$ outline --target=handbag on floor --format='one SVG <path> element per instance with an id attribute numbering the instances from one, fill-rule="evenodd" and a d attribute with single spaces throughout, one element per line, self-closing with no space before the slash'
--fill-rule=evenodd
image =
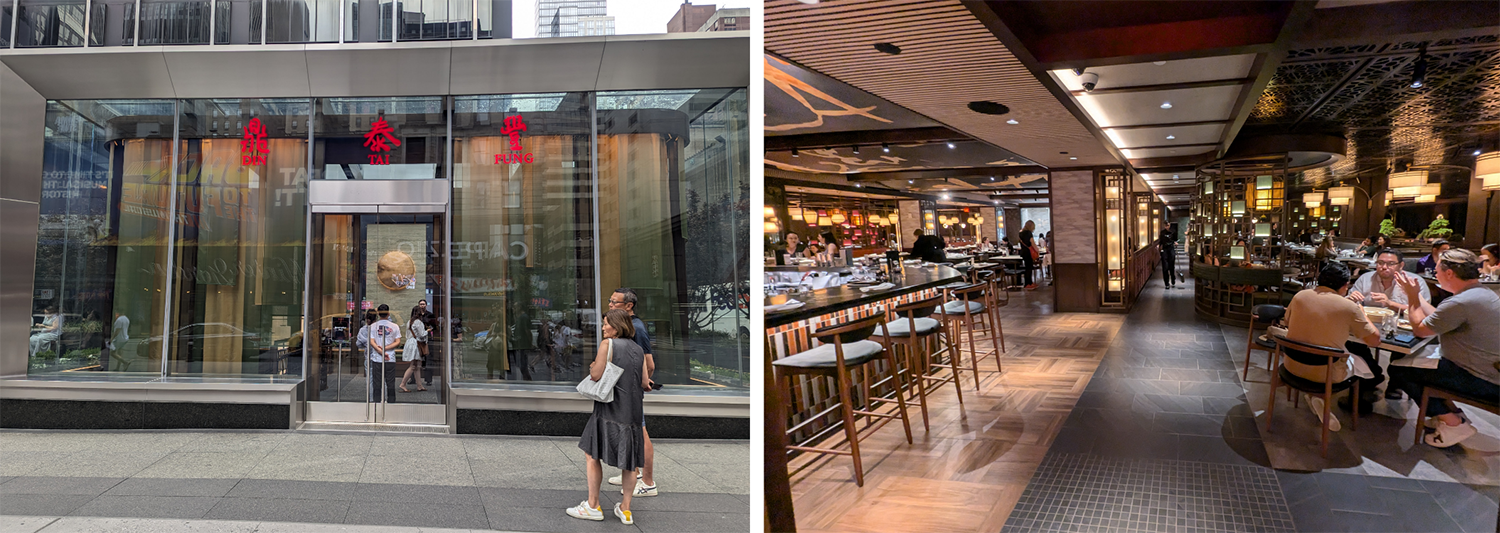
<path id="1" fill-rule="evenodd" d="M 617 381 L 623 373 L 623 369 L 612 362 L 613 348 L 613 339 L 607 339 L 607 365 L 600 380 L 596 381 L 586 374 L 583 379 L 577 386 L 577 391 L 586 397 L 598 402 L 609 403 L 613 401 L 614 395 L 614 387 Z"/>

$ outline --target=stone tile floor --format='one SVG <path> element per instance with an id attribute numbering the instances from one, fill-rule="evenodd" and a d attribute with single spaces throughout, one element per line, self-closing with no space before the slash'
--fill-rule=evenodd
<path id="1" fill-rule="evenodd" d="M 611 516 L 602 524 L 569 518 L 562 511 L 587 497 L 583 457 L 571 438 L 322 433 L 279 431 L 140 431 L 134 432 L 0 431 L 0 531 L 286 531 L 319 530 L 310 524 L 351 524 L 366 532 L 371 525 L 417 528 L 529 531 L 743 531 L 749 530 L 749 445 L 742 441 L 663 441 L 656 443 L 657 479 L 662 496 L 635 500 L 636 525 L 624 526 Z M 608 508 L 619 500 L 618 488 L 604 486 L 601 506 Z"/>
<path id="2" fill-rule="evenodd" d="M 1446 531 L 1495 532 L 1500 491 L 1495 485 L 1408 477 L 1385 469 L 1377 475 L 1370 468 L 1306 473 L 1273 470 L 1255 418 L 1259 410 L 1248 403 L 1234 353 L 1243 351 L 1244 335 L 1194 317 L 1191 280 L 1175 289 L 1163 289 L 1159 275 L 1150 282 L 1106 354 L 1006 522 L 1004 531 Z M 1482 468 L 1488 460 L 1453 461 Z"/>

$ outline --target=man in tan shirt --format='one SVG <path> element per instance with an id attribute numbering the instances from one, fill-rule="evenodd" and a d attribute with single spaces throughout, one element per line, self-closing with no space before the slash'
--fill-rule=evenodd
<path id="1" fill-rule="evenodd" d="M 1330 261 L 1320 270 L 1317 287 L 1298 292 L 1288 305 L 1285 317 L 1287 328 L 1286 339 L 1313 345 L 1334 348 L 1343 347 L 1351 336 L 1370 346 L 1379 346 L 1381 333 L 1367 320 L 1362 306 L 1344 297 L 1350 285 L 1350 274 L 1348 268 L 1340 262 Z M 1324 381 L 1329 370 L 1333 371 L 1333 382 L 1342 382 L 1353 372 L 1347 351 L 1346 356 L 1327 366 L 1309 366 L 1289 358 L 1283 358 L 1282 363 L 1293 375 L 1320 383 Z M 1321 418 L 1322 412 L 1321 398 L 1310 398 L 1309 405 Z M 1339 425 L 1336 420 L 1329 423 L 1336 432 Z"/>

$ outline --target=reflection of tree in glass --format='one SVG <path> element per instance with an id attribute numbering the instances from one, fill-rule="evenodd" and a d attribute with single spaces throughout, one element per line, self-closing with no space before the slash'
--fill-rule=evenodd
<path id="1" fill-rule="evenodd" d="M 710 202 L 704 202 L 697 192 L 689 190 L 685 229 L 686 253 L 693 261 L 687 273 L 690 296 L 689 333 L 697 333 L 709 330 L 716 321 L 736 313 L 744 320 L 749 320 L 748 287 L 745 281 L 748 277 L 748 190 L 742 184 L 737 202 L 727 193 Z M 731 243 L 738 249 L 731 251 L 723 249 Z"/>

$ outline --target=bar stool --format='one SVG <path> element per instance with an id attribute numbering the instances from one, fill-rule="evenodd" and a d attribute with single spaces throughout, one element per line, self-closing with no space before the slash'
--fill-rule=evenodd
<path id="1" fill-rule="evenodd" d="M 1273 340 L 1276 345 L 1278 354 L 1308 366 L 1321 366 L 1325 368 L 1325 379 L 1321 383 L 1296 376 L 1282 364 L 1272 373 L 1268 403 L 1266 432 L 1270 432 L 1277 388 L 1284 386 L 1298 391 L 1322 396 L 1324 403 L 1322 416 L 1321 455 L 1326 458 L 1330 430 L 1329 423 L 1334 394 L 1352 388 L 1351 399 L 1359 399 L 1359 376 L 1350 375 L 1343 381 L 1336 383 L 1332 381 L 1332 364 L 1346 355 L 1342 348 L 1319 346 L 1290 340 L 1280 335 L 1273 335 Z M 1357 431 L 1359 415 L 1358 401 L 1351 401 L 1353 430 Z"/>
<path id="2" fill-rule="evenodd" d="M 877 397 L 870 393 L 868 375 L 864 381 L 866 386 L 865 395 L 869 402 L 894 402 L 899 406 L 896 413 L 879 413 L 872 410 L 855 410 L 850 393 L 851 382 L 850 371 L 862 367 L 867 374 L 873 370 L 868 364 L 884 359 L 889 366 L 891 377 L 895 377 L 897 367 L 893 353 L 882 343 L 868 340 L 877 326 L 881 325 L 884 316 L 879 314 L 850 322 L 825 327 L 813 332 L 812 336 L 824 343 L 814 348 L 772 361 L 773 378 L 784 391 L 792 388 L 791 376 L 802 375 L 832 377 L 836 384 L 845 433 L 850 447 L 848 451 L 832 448 L 790 445 L 786 449 L 826 454 L 850 455 L 854 461 L 856 485 L 863 487 L 864 475 L 859 449 L 860 433 L 855 426 L 855 415 L 884 419 L 877 425 L 866 426 L 871 430 L 865 437 L 897 418 L 902 421 L 909 445 L 913 442 L 904 394 L 896 387 L 895 400 Z M 788 435 L 799 430 L 805 422 L 787 430 Z"/>
<path id="3" fill-rule="evenodd" d="M 1242 380 L 1248 382 L 1248 370 L 1250 366 L 1250 357 L 1253 350 L 1260 350 L 1268 353 L 1267 371 L 1275 372 L 1276 364 L 1278 359 L 1275 341 L 1260 338 L 1255 335 L 1257 327 L 1268 327 L 1283 318 L 1286 310 L 1284 306 L 1271 304 L 1260 304 L 1252 308 L 1252 319 L 1249 325 L 1245 364 L 1243 371 Z"/>
<path id="4" fill-rule="evenodd" d="M 940 308 L 939 313 L 945 321 L 953 321 L 958 327 L 951 329 L 962 344 L 963 333 L 968 332 L 968 341 L 971 353 L 970 364 L 975 377 L 976 390 L 980 389 L 978 362 L 984 358 L 993 356 L 997 365 L 996 373 L 1003 372 L 999 355 L 1003 350 L 998 329 L 998 321 L 994 314 L 994 306 L 991 300 L 992 289 L 990 282 L 981 282 L 964 286 L 944 289 L 948 301 Z M 988 355 L 981 355 L 977 350 L 975 337 L 980 327 L 989 328 L 989 336 L 994 350 Z"/>
<path id="5" fill-rule="evenodd" d="M 950 382 L 954 384 L 960 406 L 964 402 L 959 381 L 961 362 L 948 329 L 943 322 L 929 317 L 943 304 L 943 296 L 934 297 L 894 307 L 888 310 L 888 322 L 876 328 L 874 335 L 885 337 L 887 345 L 894 349 L 896 344 L 902 345 L 907 359 L 906 372 L 917 396 L 922 413 L 925 432 L 930 430 L 927 397 L 929 393 L 927 382 L 934 382 L 934 386 Z M 949 364 L 934 363 L 935 356 L 944 350 L 940 347 L 944 339 L 948 343 Z M 950 377 L 931 376 L 932 368 L 945 368 L 951 371 Z"/>

